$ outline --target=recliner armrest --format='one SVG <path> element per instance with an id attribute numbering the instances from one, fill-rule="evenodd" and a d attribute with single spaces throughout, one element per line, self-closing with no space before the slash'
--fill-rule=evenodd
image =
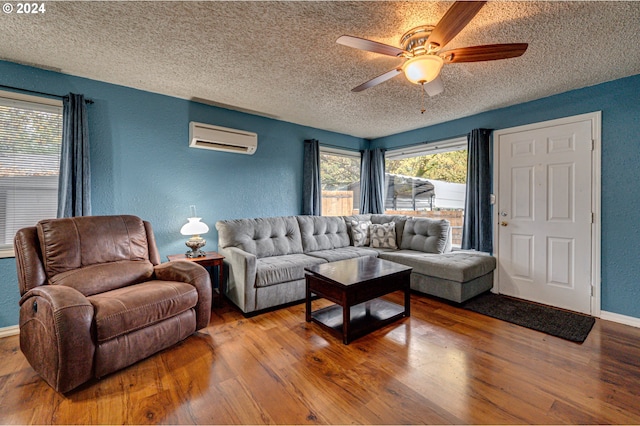
<path id="1" fill-rule="evenodd" d="M 47 277 L 45 272 L 37 234 L 36 227 L 28 227 L 18 230 L 14 238 L 14 247 L 19 287 L 21 296 L 32 288 L 47 284 Z"/>
<path id="2" fill-rule="evenodd" d="M 91 332 L 94 314 L 94 307 L 83 294 L 71 287 L 46 285 L 31 289 L 20 299 L 20 347 L 30 363 L 49 385 L 60 392 L 66 392 L 93 378 L 93 361 L 95 349 Z"/>
<path id="3" fill-rule="evenodd" d="M 198 302 L 196 306 L 196 331 L 208 326 L 210 320 L 212 297 L 212 286 L 209 274 L 205 267 L 189 261 L 171 261 L 154 267 L 155 275 L 157 279 L 167 281 L 174 281 L 188 283 L 194 286 L 198 294 Z"/>

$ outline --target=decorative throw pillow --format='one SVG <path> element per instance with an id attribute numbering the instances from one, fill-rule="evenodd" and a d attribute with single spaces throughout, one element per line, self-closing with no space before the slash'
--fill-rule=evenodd
<path id="1" fill-rule="evenodd" d="M 369 246 L 370 242 L 370 233 L 369 229 L 371 225 L 371 221 L 357 221 L 353 220 L 355 221 L 351 221 L 351 228 L 353 243 L 355 247 Z"/>
<path id="2" fill-rule="evenodd" d="M 393 221 L 388 223 L 380 224 L 372 224 L 370 227 L 370 247 L 379 248 L 388 248 L 397 249 L 396 237 L 395 224 Z"/>

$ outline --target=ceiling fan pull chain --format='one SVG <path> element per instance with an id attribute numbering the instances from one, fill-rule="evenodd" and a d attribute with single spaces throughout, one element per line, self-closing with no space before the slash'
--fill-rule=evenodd
<path id="1" fill-rule="evenodd" d="M 422 97 L 422 103 L 421 114 L 424 114 L 425 110 L 426 112 L 425 105 L 425 95 L 424 82 L 421 83 Z"/>

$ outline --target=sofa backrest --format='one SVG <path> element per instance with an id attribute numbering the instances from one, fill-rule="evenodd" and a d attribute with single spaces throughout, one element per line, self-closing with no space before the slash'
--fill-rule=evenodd
<path id="1" fill-rule="evenodd" d="M 448 221 L 425 218 L 415 218 L 400 215 L 367 214 L 341 217 L 321 216 L 295 216 L 247 219 L 224 220 L 216 222 L 218 233 L 218 244 L 220 248 L 237 247 L 260 258 L 290 254 L 295 254 L 334 249 L 352 245 L 350 230 L 351 220 L 369 220 L 374 224 L 395 222 L 397 247 L 423 251 L 429 253 L 443 253 L 451 250 L 451 228 Z M 407 228 L 410 220 L 412 224 Z"/>
<path id="2" fill-rule="evenodd" d="M 315 251 L 332 249 L 350 246 L 350 240 L 345 221 L 342 217 L 320 216 L 296 216 L 299 225 L 302 239 L 302 245 L 304 253 Z"/>
<path id="3" fill-rule="evenodd" d="M 441 219 L 420 218 L 408 217 L 404 225 L 402 243 L 399 245 L 400 249 L 407 249 L 439 254 L 451 251 L 451 228 L 450 224 L 447 220 Z"/>
<path id="4" fill-rule="evenodd" d="M 150 248 L 145 223 L 138 217 L 126 215 L 119 216 L 91 216 L 44 220 L 39 222 L 36 227 L 45 274 L 50 285 L 65 285 L 75 288 L 86 296 L 148 280 L 153 276 L 153 265 L 150 259 Z"/>
<path id="5" fill-rule="evenodd" d="M 303 252 L 301 236 L 299 226 L 295 216 L 279 217 L 229 220 L 218 221 L 215 226 L 218 231 L 218 244 L 220 248 L 237 247 L 260 258 L 290 254 L 298 254 Z"/>

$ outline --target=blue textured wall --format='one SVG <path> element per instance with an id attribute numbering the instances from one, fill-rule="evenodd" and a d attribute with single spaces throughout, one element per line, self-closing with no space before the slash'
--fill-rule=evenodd
<path id="1" fill-rule="evenodd" d="M 421 142 L 442 140 L 465 134 L 473 128 L 501 129 L 595 111 L 602 111 L 602 246 L 601 261 L 602 267 L 601 304 L 602 310 L 640 318 L 640 197 L 640 112 L 640 75 L 626 78 L 502 109 L 492 111 L 425 128 L 374 140 L 371 146 L 390 148 Z"/>
<path id="2" fill-rule="evenodd" d="M 0 327 L 6 327 L 18 324 L 18 309 L 19 294 L 16 273 L 15 262 L 14 258 L 7 258 L 5 259 L 0 259 Z"/>
<path id="3" fill-rule="evenodd" d="M 92 177 L 92 206 L 94 215 L 133 214 L 150 221 L 153 225 L 161 256 L 186 251 L 185 238 L 178 232 L 189 214 L 189 205 L 196 205 L 198 214 L 211 229 L 205 236 L 208 249 L 215 250 L 217 245 L 216 221 L 220 219 L 301 214 L 303 140 L 313 138 L 325 143 L 352 149 L 363 149 L 369 142 L 358 138 L 209 106 L 189 101 L 0 61 L 0 84 L 56 94 L 82 93 L 96 103 L 88 106 Z M 258 148 L 254 156 L 188 148 L 188 126 L 189 120 L 257 132 Z M 19 296 L 14 259 L 0 259 L 0 328 L 17 324 Z"/>
<path id="4" fill-rule="evenodd" d="M 136 214 L 153 223 L 161 255 L 184 252 L 185 248 L 179 229 L 186 220 L 189 204 L 196 204 L 199 213 L 212 229 L 206 236 L 209 248 L 216 249 L 217 234 L 213 226 L 218 219 L 298 214 L 301 208 L 302 141 L 311 137 L 332 145 L 361 150 L 368 141 L 348 136 L 227 110 L 128 88 L 0 61 L 0 84 L 59 94 L 82 93 L 96 102 L 89 107 L 94 214 Z M 372 141 L 373 146 L 392 148 L 418 142 L 439 140 L 461 135 L 476 127 L 499 129 L 594 111 L 602 110 L 602 310 L 640 318 L 640 263 L 640 229 L 638 225 L 640 206 L 640 132 L 640 75 L 611 82 Z M 250 156 L 187 148 L 189 120 L 257 132 L 260 137 L 257 154 Z M 19 298 L 14 259 L 0 259 L 0 328 L 16 324 Z"/>

